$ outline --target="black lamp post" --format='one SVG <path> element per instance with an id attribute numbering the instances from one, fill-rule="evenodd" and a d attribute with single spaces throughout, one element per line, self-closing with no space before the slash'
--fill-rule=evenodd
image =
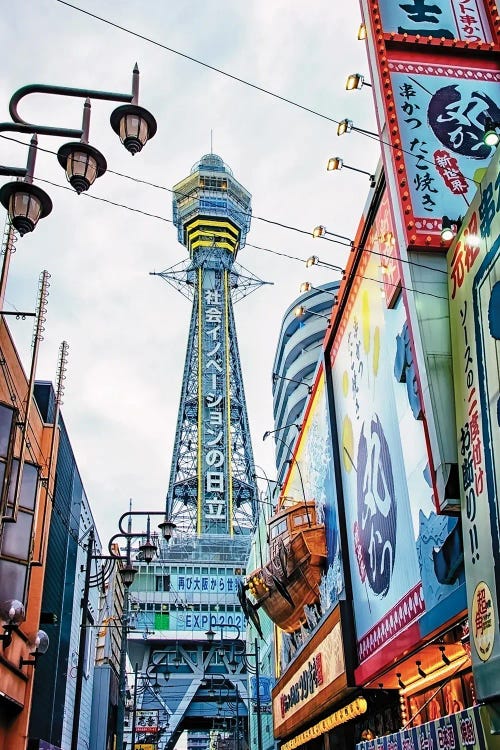
<path id="1" fill-rule="evenodd" d="M 256 683 L 256 698 L 257 734 L 258 750 L 263 750 L 261 709 L 260 688 L 260 658 L 258 638 L 254 639 L 255 652 L 247 652 L 245 644 L 241 639 L 241 632 L 239 627 L 235 624 L 223 622 L 220 625 L 220 635 L 221 648 L 224 648 L 224 628 L 231 628 L 235 629 L 237 633 L 235 638 L 229 639 L 234 642 L 231 645 L 231 660 L 229 663 L 236 667 L 238 663 L 237 656 L 241 657 L 241 661 L 249 673 L 255 675 Z M 205 633 L 210 644 L 214 641 L 215 633 L 210 626 L 210 630 Z M 236 710 L 238 713 L 239 693 L 237 685 L 233 683 L 236 691 Z M 242 650 L 237 650 L 236 645 L 237 641 L 242 644 Z M 249 657 L 255 659 L 255 664 L 253 665 L 249 662 Z M 250 705 L 247 712 L 250 718 Z M 237 712 L 238 720 L 239 716 Z"/>
<path id="2" fill-rule="evenodd" d="M 58 161 L 65 170 L 69 182 L 79 194 L 88 189 L 95 179 L 105 173 L 107 165 L 104 156 L 88 143 L 90 120 L 90 99 L 126 102 L 111 114 L 111 125 L 129 152 L 134 154 L 141 150 L 147 141 L 155 135 L 157 127 L 153 115 L 138 105 L 139 85 L 139 70 L 136 63 L 133 71 L 131 95 L 97 90 L 38 84 L 27 85 L 15 92 L 8 107 L 13 122 L 0 123 L 0 132 L 9 131 L 67 137 L 78 137 L 80 141 L 67 143 L 58 150 Z M 0 201 L 8 211 L 11 222 L 21 235 L 34 230 L 38 219 L 49 214 L 52 204 L 46 193 L 32 184 L 36 150 L 36 142 L 31 141 L 33 149 L 26 169 L 0 166 L 0 174 L 23 177 L 25 181 L 7 183 L 0 191 Z M 25 122 L 18 113 L 18 105 L 22 98 L 33 93 L 39 93 L 85 98 L 81 129 L 65 128 L 41 125 Z"/>
<path id="3" fill-rule="evenodd" d="M 143 560 L 149 564 L 156 553 L 156 546 L 152 543 L 150 535 L 150 516 L 162 516 L 162 520 L 159 526 L 163 539 L 168 543 L 176 527 L 174 523 L 168 519 L 164 512 L 156 511 L 134 511 L 130 510 L 121 515 L 118 524 L 119 532 L 110 539 L 108 546 L 110 553 L 116 539 L 123 538 L 127 539 L 127 561 L 121 572 L 123 582 L 125 586 L 124 607 L 124 616 L 122 626 L 122 632 L 120 660 L 119 695 L 116 740 L 116 748 L 122 748 L 123 742 L 125 711 L 126 677 L 126 648 L 128 624 L 128 587 L 132 584 L 136 571 L 130 561 L 131 540 L 143 537 L 142 533 L 132 532 L 132 517 L 137 516 L 147 516 L 147 524 L 146 541 L 139 546 L 139 551 Z M 125 519 L 128 519 L 127 528 L 124 528 Z"/>

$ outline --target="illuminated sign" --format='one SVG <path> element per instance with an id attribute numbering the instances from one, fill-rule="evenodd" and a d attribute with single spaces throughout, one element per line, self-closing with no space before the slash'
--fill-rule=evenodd
<path id="1" fill-rule="evenodd" d="M 293 707 L 310 698 L 323 683 L 323 676 L 322 655 L 319 653 L 312 659 L 308 661 L 295 683 L 291 685 L 287 692 L 283 692 L 280 697 L 281 713 L 283 719 L 286 715 Z"/>
<path id="2" fill-rule="evenodd" d="M 340 621 L 333 628 L 325 637 L 320 645 L 314 650 L 306 661 L 273 697 L 273 704 L 274 726 L 278 729 L 287 720 L 298 712 L 305 705 L 310 705 L 315 696 L 319 696 L 339 677 L 345 672 L 345 666 Z"/>
<path id="3" fill-rule="evenodd" d="M 488 166 L 493 149 L 482 142 L 487 120 L 500 121 L 500 72 L 485 67 L 405 61 L 392 58 L 389 64 L 390 76 L 400 137 L 399 161 L 404 160 L 407 185 L 405 219 L 410 234 L 425 233 L 438 236 L 441 229 L 442 215 L 456 217 L 464 214 L 464 208 L 474 196 L 477 186 L 475 181 L 477 171 Z"/>
<path id="4" fill-rule="evenodd" d="M 225 384 L 223 380 L 224 364 L 223 333 L 225 329 L 223 322 L 223 297 L 221 289 L 207 288 L 203 290 L 204 302 L 203 314 L 204 320 L 205 346 L 202 377 L 208 384 L 208 391 L 205 398 L 206 407 L 208 414 L 202 437 L 203 468 L 206 496 L 205 518 L 221 520 L 226 519 L 225 486 L 226 461 L 224 431 L 224 400 L 223 395 Z"/>

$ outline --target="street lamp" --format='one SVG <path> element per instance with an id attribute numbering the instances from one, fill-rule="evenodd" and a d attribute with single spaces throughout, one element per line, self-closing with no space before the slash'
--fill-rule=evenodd
<path id="1" fill-rule="evenodd" d="M 59 162 L 66 172 L 67 178 L 78 194 L 87 190 L 97 178 L 106 172 L 106 161 L 103 155 L 88 143 L 90 120 L 90 99 L 97 99 L 127 103 L 115 109 L 111 116 L 111 125 L 128 151 L 133 154 L 137 153 L 156 132 L 157 126 L 153 115 L 138 105 L 139 85 L 139 70 L 136 63 L 132 76 L 132 94 L 127 94 L 41 84 L 29 84 L 16 91 L 10 100 L 9 111 L 13 122 L 0 123 L 0 132 L 14 132 L 64 137 L 78 137 L 81 141 L 64 144 L 59 150 L 57 156 Z M 9 220 L 22 236 L 28 232 L 33 231 L 39 219 L 49 214 L 52 208 L 51 200 L 44 191 L 32 185 L 36 154 L 37 140 L 32 139 L 26 168 L 0 167 L 0 174 L 24 178 L 24 181 L 7 183 L 0 189 L 0 201 L 8 211 Z M 25 122 L 17 112 L 20 100 L 33 93 L 38 93 L 85 98 L 81 129 L 65 128 L 41 125 Z"/>
<path id="2" fill-rule="evenodd" d="M 79 727 L 86 632 L 86 621 L 91 583 L 91 565 L 93 560 L 122 561 L 122 565 L 119 569 L 120 576 L 124 587 L 124 596 L 122 624 L 120 664 L 120 690 L 122 699 L 119 703 L 119 714 L 117 724 L 117 747 L 122 747 L 123 736 L 126 654 L 126 641 L 128 625 L 128 591 L 134 580 L 137 570 L 131 563 L 131 543 L 133 538 L 144 537 L 143 533 L 132 532 L 132 516 L 147 516 L 147 524 L 146 541 L 139 545 L 138 550 L 143 559 L 149 564 L 153 559 L 156 552 L 156 547 L 151 540 L 150 533 L 150 515 L 161 515 L 164 519 L 161 525 L 164 532 L 164 538 L 170 537 L 175 525 L 165 517 L 163 512 L 151 511 L 147 512 L 130 510 L 120 517 L 118 525 L 120 531 L 112 537 L 108 544 L 109 555 L 94 555 L 95 536 L 93 526 L 90 530 L 88 540 L 84 587 L 82 602 L 82 612 L 75 692 L 71 750 L 78 750 L 78 743 Z M 114 542 L 119 538 L 126 538 L 126 554 L 122 555 L 115 553 Z M 126 530 L 123 526 L 123 522 L 128 517 L 128 526 Z"/>
<path id="3" fill-rule="evenodd" d="M 0 610 L 0 614 L 5 621 L 3 625 L 4 633 L 0 635 L 0 639 L 3 643 L 3 649 L 6 649 L 12 643 L 12 632 L 25 620 L 25 608 L 23 603 L 18 600 L 10 600 L 5 603 L 4 607 Z"/>
<path id="4" fill-rule="evenodd" d="M 254 639 L 255 652 L 247 652 L 244 642 L 241 639 L 241 632 L 239 627 L 235 624 L 224 622 L 220 623 L 221 635 L 220 640 L 222 649 L 225 648 L 224 643 L 224 628 L 234 628 L 236 631 L 236 637 L 231 639 L 231 661 L 228 663 L 236 669 L 239 662 L 237 658 L 239 656 L 241 662 L 249 673 L 255 675 L 256 683 L 256 704 L 257 728 L 258 750 L 263 750 L 261 708 L 260 673 L 260 658 L 258 638 Z M 238 707 L 240 698 L 237 684 L 233 680 L 236 696 L 236 707 Z M 239 641 L 243 646 L 242 650 L 238 650 L 235 646 Z M 255 658 L 255 664 L 251 664 L 248 657 Z M 215 635 L 210 628 L 212 642 Z M 250 706 L 248 706 L 248 714 L 250 717 Z"/>
<path id="5" fill-rule="evenodd" d="M 19 663 L 19 670 L 24 666 L 32 665 L 36 668 L 37 661 L 40 656 L 46 653 L 49 647 L 49 638 L 46 632 L 39 629 L 32 644 L 34 650 L 30 652 L 32 659 L 25 659 L 21 657 Z"/>

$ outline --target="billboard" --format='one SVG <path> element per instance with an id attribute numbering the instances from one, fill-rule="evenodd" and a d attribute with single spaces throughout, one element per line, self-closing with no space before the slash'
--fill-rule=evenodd
<path id="1" fill-rule="evenodd" d="M 409 230 L 410 244 L 415 244 L 419 233 L 439 238 L 443 215 L 456 219 L 464 214 L 476 191 L 482 170 L 488 166 L 494 149 L 484 144 L 482 139 L 488 120 L 500 122 L 500 72 L 487 66 L 413 61 L 392 57 L 389 63 L 390 76 L 400 140 L 397 160 L 404 160 L 406 183 L 403 193 L 405 205 L 405 220 Z M 399 177 L 403 176 L 403 170 L 399 169 Z"/>
<path id="2" fill-rule="evenodd" d="M 452 40 L 456 39 L 468 42 L 492 42 L 492 36 L 482 0 L 442 0 L 438 2 L 421 0 L 404 0 L 399 2 L 395 0 L 380 0 L 379 5 L 384 31 L 404 35 L 421 36 Z"/>
<path id="3" fill-rule="evenodd" d="M 500 191 L 499 167 L 500 154 L 498 149 L 465 218 L 460 233 L 448 251 L 448 272 L 457 429 L 465 564 L 473 667 L 478 697 L 481 701 L 499 695 L 500 641 L 498 604 L 500 584 L 499 492 L 500 452 Z"/>
<path id="4" fill-rule="evenodd" d="M 439 516 L 435 512 L 421 406 L 418 394 L 411 336 L 401 295 L 389 307 L 384 270 L 385 257 L 380 255 L 380 237 L 387 234 L 386 205 L 383 200 L 366 243 L 331 350 L 332 377 L 349 552 L 359 660 L 363 661 L 461 585 L 456 578 L 445 583 L 438 579 L 434 564 L 434 550 L 441 547 L 457 524 L 457 519 Z"/>
<path id="5" fill-rule="evenodd" d="M 403 247 L 434 249 L 443 247 L 440 235 L 443 215 L 453 219 L 463 216 L 481 178 L 481 169 L 487 166 L 493 151 L 481 142 L 487 120 L 498 121 L 500 97 L 498 19 L 498 5 L 490 0 L 360 0 L 367 29 L 367 49 L 372 75 L 376 111 L 386 174 L 392 200 L 402 218 L 397 237 Z"/>
<path id="6" fill-rule="evenodd" d="M 344 589 L 337 502 L 334 483 L 332 445 L 329 423 L 328 406 L 326 396 L 324 372 L 321 370 L 306 414 L 298 448 L 282 491 L 282 495 L 315 500 L 318 516 L 318 521 L 326 525 L 328 562 L 327 569 L 320 586 L 322 611 L 326 612 L 337 603 Z"/>

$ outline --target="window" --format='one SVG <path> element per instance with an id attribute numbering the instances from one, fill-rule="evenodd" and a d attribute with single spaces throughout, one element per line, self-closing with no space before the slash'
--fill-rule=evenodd
<path id="1" fill-rule="evenodd" d="M 155 591 L 160 592 L 166 592 L 170 591 L 170 575 L 164 575 L 158 576 L 158 574 L 155 578 Z"/>

